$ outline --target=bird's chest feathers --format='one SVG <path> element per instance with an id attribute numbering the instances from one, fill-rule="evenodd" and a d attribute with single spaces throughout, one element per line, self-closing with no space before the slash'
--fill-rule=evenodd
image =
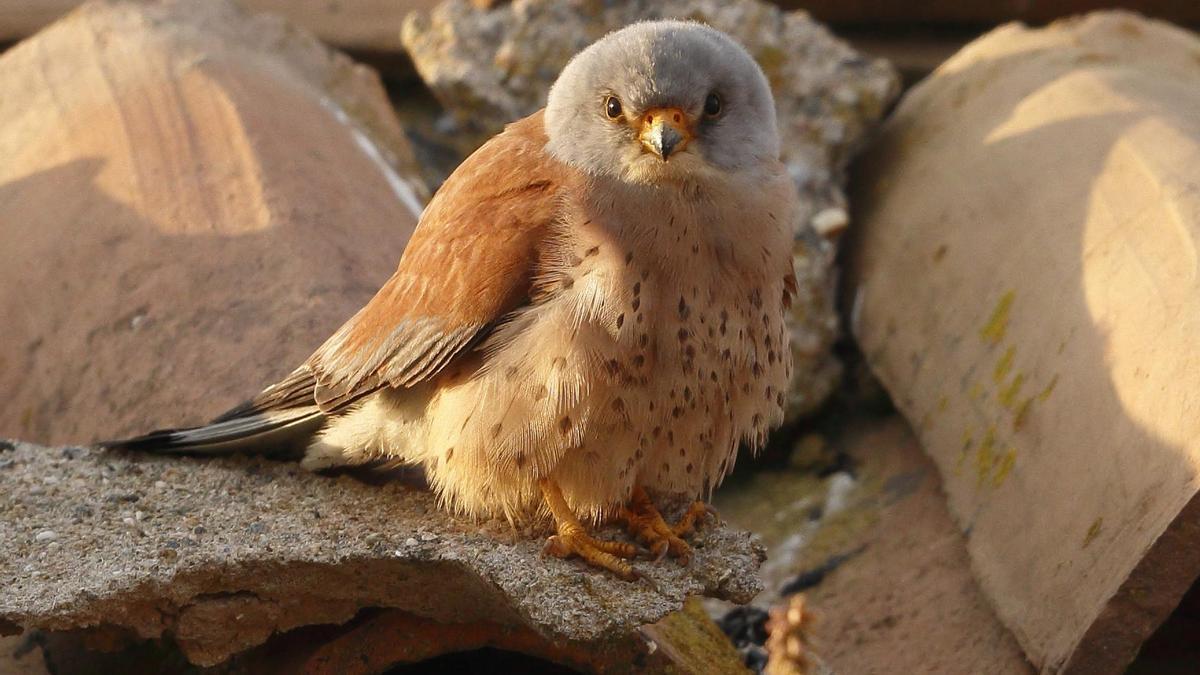
<path id="1" fill-rule="evenodd" d="M 660 201 L 654 208 L 633 208 L 614 202 L 577 209 L 564 221 L 559 249 L 546 273 L 555 288 L 544 309 L 566 316 L 574 330 L 565 339 L 588 343 L 586 349 L 572 349 L 573 354 L 590 353 L 598 396 L 612 396 L 612 391 L 638 390 L 646 398 L 643 408 L 622 413 L 644 426 L 671 425 L 709 425 L 719 417 L 731 438 L 741 437 L 756 416 L 764 426 L 780 403 L 786 384 L 787 340 L 782 308 L 783 280 L 790 267 L 790 235 L 765 210 L 732 199 L 720 208 L 705 199 Z M 737 414 L 750 398 L 759 403 Z"/>

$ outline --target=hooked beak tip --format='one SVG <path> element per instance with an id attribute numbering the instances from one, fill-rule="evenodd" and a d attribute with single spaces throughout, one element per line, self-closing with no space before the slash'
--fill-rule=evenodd
<path id="1" fill-rule="evenodd" d="M 667 161 L 674 152 L 681 148 L 682 135 L 672 127 L 665 125 L 656 125 L 643 139 L 649 149 L 663 161 Z"/>
<path id="2" fill-rule="evenodd" d="M 640 137 L 642 143 L 646 149 L 654 153 L 660 160 L 664 162 L 685 148 L 691 138 L 691 133 L 683 119 L 684 113 L 676 108 L 651 109 L 645 117 Z"/>

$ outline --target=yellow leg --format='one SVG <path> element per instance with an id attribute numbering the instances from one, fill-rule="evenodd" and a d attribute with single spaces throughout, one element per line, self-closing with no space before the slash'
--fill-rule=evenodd
<path id="1" fill-rule="evenodd" d="M 695 530 L 698 521 L 702 521 L 705 516 L 713 512 L 710 506 L 698 501 L 692 505 L 678 524 L 673 527 L 667 524 L 644 489 L 637 485 L 632 492 L 629 505 L 621 511 L 621 516 L 631 533 L 646 544 L 659 561 L 668 554 L 678 559 L 685 565 L 690 561 L 691 547 L 681 538 Z"/>
<path id="2" fill-rule="evenodd" d="M 576 555 L 591 565 L 609 570 L 624 580 L 631 581 L 638 578 L 638 574 L 623 558 L 633 558 L 637 553 L 637 548 L 629 543 L 600 540 L 590 536 L 568 506 L 559 487 L 547 477 L 538 481 L 546 503 L 555 520 L 557 533 L 548 538 L 543 552 L 561 559 Z"/>

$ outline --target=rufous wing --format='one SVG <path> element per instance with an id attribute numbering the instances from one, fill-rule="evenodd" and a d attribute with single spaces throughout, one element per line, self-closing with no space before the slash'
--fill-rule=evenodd
<path id="1" fill-rule="evenodd" d="M 528 300 L 542 246 L 555 219 L 568 169 L 547 155 L 541 111 L 510 126 L 475 152 L 447 179 L 425 211 L 401 259 L 397 270 L 370 302 L 326 341 L 306 362 L 316 380 L 315 395 L 318 405 L 329 413 L 385 386 L 407 387 L 432 378 L 506 316 Z"/>

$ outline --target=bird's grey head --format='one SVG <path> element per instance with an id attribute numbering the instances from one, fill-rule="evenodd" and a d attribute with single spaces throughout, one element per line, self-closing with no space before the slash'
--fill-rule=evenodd
<path id="1" fill-rule="evenodd" d="M 763 72 L 744 49 L 724 33 L 698 23 L 668 20 L 638 23 L 612 33 L 583 50 L 569 62 L 550 91 L 545 117 L 550 152 L 558 159 L 593 175 L 605 175 L 632 182 L 647 183 L 697 178 L 708 172 L 749 171 L 779 157 L 779 142 L 773 98 Z"/>

